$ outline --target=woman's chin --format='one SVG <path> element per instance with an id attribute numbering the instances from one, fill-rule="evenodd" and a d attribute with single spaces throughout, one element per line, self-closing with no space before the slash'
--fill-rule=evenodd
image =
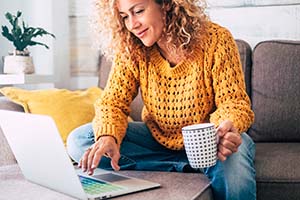
<path id="1" fill-rule="evenodd" d="M 141 42 L 145 45 L 143 46 L 149 47 L 153 46 L 155 42 L 151 41 L 141 40 Z"/>

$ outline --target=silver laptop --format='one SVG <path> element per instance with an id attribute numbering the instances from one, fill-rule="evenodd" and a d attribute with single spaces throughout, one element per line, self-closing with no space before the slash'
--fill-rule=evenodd
<path id="1" fill-rule="evenodd" d="M 68 195 L 81 199 L 104 199 L 121 195 L 153 188 L 158 188 L 160 184 L 148 181 L 121 175 L 112 171 L 103 170 L 99 168 L 95 170 L 94 174 L 90 176 L 80 170 L 82 169 L 75 169 L 67 153 L 55 123 L 52 118 L 48 116 L 24 113 L 4 110 L 0 110 L 0 125 L 16 158 L 20 168 L 26 179 L 30 181 Z"/>

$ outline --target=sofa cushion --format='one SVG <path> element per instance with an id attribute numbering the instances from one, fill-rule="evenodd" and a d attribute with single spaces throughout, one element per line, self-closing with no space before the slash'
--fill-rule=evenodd
<path id="1" fill-rule="evenodd" d="M 133 199 L 144 200 L 156 199 L 165 200 L 188 200 L 192 199 L 197 200 L 213 200 L 211 187 L 209 187 L 210 183 L 207 177 L 202 174 L 196 173 L 157 172 L 137 171 L 120 171 L 122 174 L 140 178 L 160 183 L 162 187 L 155 189 L 122 196 L 114 198 L 112 199 L 121 200 L 129 200 Z M 0 167 L 0 187 L 1 195 L 0 199 L 18 200 L 21 199 L 41 199 L 46 200 L 50 199 L 69 200 L 73 200 L 74 198 L 65 195 L 46 188 L 32 183 L 25 180 L 18 165 L 12 165 L 8 166 Z"/>
<path id="2" fill-rule="evenodd" d="M 251 84 L 251 76 L 252 60 L 251 58 L 252 54 L 252 50 L 249 44 L 245 41 L 240 39 L 237 39 L 235 40 L 238 47 L 239 52 L 243 70 L 245 79 L 246 86 L 246 90 L 248 95 L 251 96 L 251 88 L 250 90 Z"/>
<path id="3" fill-rule="evenodd" d="M 15 111 L 24 112 L 24 110 L 22 106 L 13 102 L 6 97 L 4 96 L 0 96 L 0 109 L 4 110 L 8 110 Z"/>
<path id="4" fill-rule="evenodd" d="M 299 168 L 300 164 L 299 154 L 300 150 L 300 143 L 256 143 L 256 156 L 255 160 L 256 176 L 256 180 L 259 182 L 264 182 L 283 183 L 287 182 L 300 183 L 300 172 Z"/>
<path id="5" fill-rule="evenodd" d="M 255 166 L 256 170 L 257 190 L 257 196 L 261 199 L 281 199 L 298 200 L 300 195 L 300 172 L 299 168 L 300 164 L 299 154 L 300 150 L 300 143 L 256 143 L 256 153 Z"/>
<path id="6" fill-rule="evenodd" d="M 288 41 L 266 41 L 258 44 L 253 51 L 252 90 L 252 107 L 255 114 L 255 121 L 250 129 L 249 133 L 255 141 L 264 141 L 273 142 L 277 141 L 284 142 L 293 142 L 300 141 L 300 88 L 300 42 Z"/>
<path id="7" fill-rule="evenodd" d="M 89 122 L 93 119 L 94 115 L 94 107 L 93 105 L 96 99 L 100 96 L 101 92 L 99 88 L 95 87 L 82 91 L 81 90 L 75 91 L 71 91 L 64 89 L 54 89 L 32 90 L 31 91 L 13 87 L 8 87 L 4 88 L 0 88 L 0 92 L 7 96 L 12 101 L 23 106 L 25 112 L 37 114 L 42 114 L 51 116 L 55 120 L 56 124 L 64 142 L 65 143 L 68 135 L 71 131 L 81 125 Z"/>
<path id="8" fill-rule="evenodd" d="M 258 182 L 257 185 L 257 200 L 299 200 L 300 194 L 300 183 L 296 183 L 284 182 L 280 183 L 264 182 Z"/>
<path id="9" fill-rule="evenodd" d="M 1 154 L 0 159 L 0 166 L 5 165 L 16 163 L 16 161 L 14 156 L 3 133 L 1 127 L 0 128 L 0 150 Z M 18 104 L 14 103 L 4 96 L 0 96 L 0 109 L 4 110 L 8 110 L 24 112 L 24 111 L 23 107 Z"/>
<path id="10" fill-rule="evenodd" d="M 15 164 L 16 165 L 9 165 L 0 167 L 0 188 L 1 195 L 0 199 L 2 200 L 6 199 L 7 200 L 22 200 L 20 199 L 27 200 L 41 200 L 39 199 L 48 200 L 75 200 L 75 198 L 62 194 L 41 186 L 25 180 L 21 172 L 19 167 Z"/>
<path id="11" fill-rule="evenodd" d="M 16 161 L 11 149 L 10 146 L 9 146 L 5 136 L 4 135 L 2 130 L 0 126 L 0 150 L 1 154 L 0 159 L 0 166 L 8 165 L 16 163 Z"/>

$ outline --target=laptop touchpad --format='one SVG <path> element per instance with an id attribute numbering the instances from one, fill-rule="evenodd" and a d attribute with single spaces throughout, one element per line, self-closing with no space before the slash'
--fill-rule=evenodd
<path id="1" fill-rule="evenodd" d="M 125 177 L 110 173 L 105 174 L 95 175 L 93 177 L 97 179 L 98 179 L 109 182 L 113 182 L 125 180 L 130 179 L 126 177 Z"/>

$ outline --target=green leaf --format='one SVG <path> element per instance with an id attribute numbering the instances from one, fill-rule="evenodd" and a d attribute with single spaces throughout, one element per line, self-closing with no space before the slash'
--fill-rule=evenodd
<path id="1" fill-rule="evenodd" d="M 46 35 L 50 35 L 55 38 L 56 37 L 52 34 L 48 32 L 41 28 L 39 28 L 35 29 L 35 32 L 33 33 L 33 37 L 41 36 Z"/>
<path id="2" fill-rule="evenodd" d="M 30 41 L 29 45 L 28 43 L 29 46 L 40 45 L 44 46 L 46 49 L 50 49 L 49 48 L 46 44 L 34 41 Z"/>
<path id="3" fill-rule="evenodd" d="M 15 29 L 14 28 L 12 32 L 13 34 L 17 39 L 21 34 L 22 36 L 22 30 L 18 25 Z"/>
<path id="4" fill-rule="evenodd" d="M 24 32 L 26 32 L 28 28 L 27 27 L 24 21 L 22 21 L 22 25 Z"/>
<path id="5" fill-rule="evenodd" d="M 35 41 L 31 40 L 34 38 L 39 36 L 41 37 L 47 35 L 51 36 L 51 37 L 55 38 L 54 34 L 50 33 L 44 29 L 39 27 L 29 27 L 23 20 L 19 20 L 20 16 L 21 18 L 22 12 L 18 10 L 16 16 L 8 12 L 5 15 L 5 16 L 11 25 L 12 26 L 10 30 L 6 26 L 2 26 L 2 35 L 12 42 L 16 49 L 21 51 L 25 49 L 28 46 L 40 45 L 43 46 L 48 49 L 49 47 L 45 44 Z"/>
<path id="6" fill-rule="evenodd" d="M 17 18 L 19 18 L 22 14 L 22 12 L 18 11 L 17 12 Z"/>
<path id="7" fill-rule="evenodd" d="M 13 25 L 13 18 L 12 13 L 11 15 L 8 11 L 5 15 L 6 19 L 7 18 L 11 25 Z"/>
<path id="8" fill-rule="evenodd" d="M 2 35 L 8 39 L 10 41 L 14 41 L 14 37 L 10 34 L 8 28 L 6 26 L 2 26 Z"/>

